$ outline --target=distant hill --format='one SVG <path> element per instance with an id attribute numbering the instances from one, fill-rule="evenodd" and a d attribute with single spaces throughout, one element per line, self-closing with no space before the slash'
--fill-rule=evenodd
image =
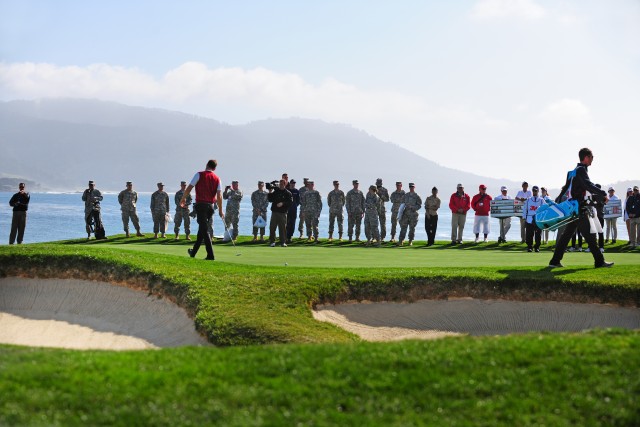
<path id="1" fill-rule="evenodd" d="M 189 180 L 196 171 L 202 169 L 209 158 L 216 158 L 219 162 L 218 172 L 225 184 L 237 178 L 245 191 L 253 191 L 258 180 L 272 180 L 287 172 L 300 183 L 303 177 L 313 178 L 318 189 L 325 194 L 332 188 L 331 181 L 340 179 L 342 188 L 348 190 L 352 179 L 360 179 L 362 189 L 380 177 L 388 189 L 393 190 L 395 181 L 415 182 L 419 193 L 425 196 L 435 184 L 443 195 L 450 195 L 459 181 L 465 184 L 467 192 L 474 194 L 479 183 L 487 184 L 490 194 L 497 194 L 500 185 L 508 185 L 513 193 L 519 188 L 519 183 L 502 179 L 483 177 L 467 172 L 444 167 L 391 143 L 382 141 L 362 131 L 346 125 L 298 118 L 264 120 L 234 127 L 211 119 L 171 111 L 128 106 L 111 102 L 79 99 L 45 99 L 37 101 L 13 101 L 0 103 L 0 170 L 9 176 L 24 176 L 50 190 L 82 190 L 89 179 L 95 180 L 98 188 L 104 191 L 117 191 L 123 188 L 125 181 L 132 180 L 137 191 L 155 191 L 157 181 L 164 181 L 169 192 L 177 191 L 179 180 Z M 432 141 L 434 151 L 440 142 Z"/>

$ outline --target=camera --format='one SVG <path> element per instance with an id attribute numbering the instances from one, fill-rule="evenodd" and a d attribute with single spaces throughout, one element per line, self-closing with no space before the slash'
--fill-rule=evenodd
<path id="1" fill-rule="evenodd" d="M 269 190 L 275 189 L 279 187 L 279 180 L 274 180 L 270 182 L 267 182 L 266 185 L 266 189 Z"/>

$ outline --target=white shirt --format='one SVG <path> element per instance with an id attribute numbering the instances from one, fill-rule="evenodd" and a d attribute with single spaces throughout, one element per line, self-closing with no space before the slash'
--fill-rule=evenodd
<path id="1" fill-rule="evenodd" d="M 503 196 L 502 193 L 494 198 L 494 200 L 512 200 L 510 196 L 508 195 Z"/>
<path id="2" fill-rule="evenodd" d="M 532 198 L 532 192 L 529 190 L 525 192 L 521 190 L 517 193 L 516 198 L 517 199 L 529 199 L 531 196 Z"/>
<path id="3" fill-rule="evenodd" d="M 537 209 L 545 203 L 544 199 L 538 196 L 534 197 L 529 197 L 524 203 L 522 212 L 524 217 L 526 218 L 526 222 L 530 224 L 532 223 L 533 219 L 537 212 Z"/>

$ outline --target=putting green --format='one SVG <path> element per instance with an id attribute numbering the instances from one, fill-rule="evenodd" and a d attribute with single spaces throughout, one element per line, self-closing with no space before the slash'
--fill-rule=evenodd
<path id="1" fill-rule="evenodd" d="M 527 253 L 524 245 L 514 243 L 500 246 L 494 243 L 480 244 L 467 243 L 461 246 L 438 245 L 427 248 L 423 242 L 418 242 L 413 246 L 396 247 L 388 244 L 378 248 L 352 245 L 341 243 L 330 244 L 322 241 L 317 245 L 293 241 L 293 245 L 285 248 L 278 246 L 271 248 L 266 243 L 254 244 L 244 241 L 234 247 L 231 243 L 214 243 L 214 250 L 217 262 L 251 265 L 270 266 L 307 267 L 336 268 L 391 267 L 401 268 L 432 267 L 483 267 L 498 266 L 521 267 L 546 267 L 552 255 L 552 246 L 543 246 L 540 253 Z M 194 243 L 181 240 L 126 239 L 119 236 L 104 242 L 89 242 L 93 247 L 105 247 L 187 257 L 187 249 Z M 588 253 L 566 253 L 562 263 L 567 266 L 593 266 L 593 257 Z M 606 261 L 612 261 L 619 265 L 640 265 L 638 253 L 616 253 L 605 253 Z M 207 255 L 202 246 L 195 261 L 199 261 Z"/>

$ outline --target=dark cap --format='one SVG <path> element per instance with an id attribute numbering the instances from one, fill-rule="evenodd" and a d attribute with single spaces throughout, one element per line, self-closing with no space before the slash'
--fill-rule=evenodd
<path id="1" fill-rule="evenodd" d="M 359 182 L 356 178 L 356 180 L 354 180 L 353 179 L 352 184 L 359 184 Z"/>
<path id="2" fill-rule="evenodd" d="M 310 178 L 303 178 L 303 182 L 307 182 L 309 179 Z"/>
<path id="3" fill-rule="evenodd" d="M 233 179 L 232 184 L 237 184 L 240 182 L 236 180 L 234 180 Z"/>
<path id="4" fill-rule="evenodd" d="M 182 185 L 186 185 L 187 184 L 186 181 L 181 181 L 180 184 Z"/>
<path id="5" fill-rule="evenodd" d="M 521 185 L 523 186 L 526 185 L 528 186 L 529 185 L 528 182 L 524 181 L 523 181 Z"/>
<path id="6" fill-rule="evenodd" d="M 289 182 L 293 184 L 297 183 L 296 182 L 295 179 L 291 179 Z"/>
<path id="7" fill-rule="evenodd" d="M 396 186 L 401 185 L 402 185 L 402 182 L 398 181 L 396 182 Z"/>
<path id="8" fill-rule="evenodd" d="M 313 180 L 309 180 L 308 179 L 307 184 L 312 184 L 313 186 L 314 182 Z"/>
<path id="9" fill-rule="evenodd" d="M 334 180 L 333 183 L 333 185 L 339 185 L 339 181 L 338 180 Z"/>
<path id="10" fill-rule="evenodd" d="M 409 183 L 409 187 L 415 187 L 415 184 L 411 182 Z"/>
<path id="11" fill-rule="evenodd" d="M 157 186 L 163 186 L 165 185 L 161 182 L 159 182 L 158 181 Z"/>
<path id="12" fill-rule="evenodd" d="M 532 191 L 538 191 L 539 189 L 539 187 L 534 185 L 532 188 Z"/>
<path id="13" fill-rule="evenodd" d="M 377 178 L 376 180 L 376 184 L 382 184 L 382 180 L 381 178 Z"/>
<path id="14" fill-rule="evenodd" d="M 638 191 L 639 189 L 639 188 L 637 185 L 633 187 L 634 192 L 635 191 Z"/>
<path id="15" fill-rule="evenodd" d="M 88 184 L 89 185 L 94 185 L 94 181 L 90 180 Z"/>
<path id="16" fill-rule="evenodd" d="M 131 181 L 127 181 L 126 183 L 127 187 L 128 185 L 132 185 L 132 182 Z"/>

